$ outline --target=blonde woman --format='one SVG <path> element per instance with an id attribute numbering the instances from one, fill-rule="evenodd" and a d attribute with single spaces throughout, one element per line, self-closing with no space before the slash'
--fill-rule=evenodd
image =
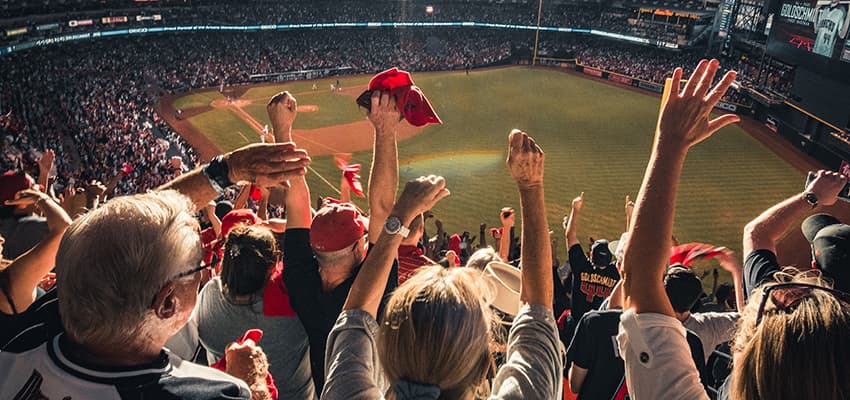
<path id="1" fill-rule="evenodd" d="M 632 399 L 709 399 L 699 380 L 698 373 L 690 359 L 682 325 L 676 320 L 661 280 L 669 254 L 666 246 L 657 246 L 671 236 L 679 178 L 689 148 L 707 138 L 722 127 L 738 121 L 739 117 L 729 114 L 710 120 L 709 114 L 736 77 L 734 72 L 727 73 L 713 89 L 711 84 L 719 67 L 719 62 L 702 60 L 682 90 L 675 86 L 663 105 L 652 153 L 637 203 L 629 241 L 624 256 L 624 295 L 627 310 L 622 317 L 618 339 L 621 353 L 625 359 L 627 382 Z M 741 326 L 734 340 L 733 367 L 729 398 L 735 400 L 780 399 L 841 399 L 850 397 L 850 370 L 846 367 L 850 356 L 850 304 L 847 295 L 834 290 L 814 275 L 782 275 L 779 279 L 787 282 L 769 283 L 754 291 L 741 317 Z M 679 83 L 683 71 L 677 67 L 671 81 Z"/>
<path id="2" fill-rule="evenodd" d="M 430 208 L 449 193 L 442 177 L 424 177 L 408 183 L 388 219 L 384 231 L 366 259 L 328 341 L 326 360 L 327 378 L 322 399 L 471 399 L 489 396 L 494 399 L 555 399 L 561 396 L 561 352 L 551 305 L 553 300 L 551 257 L 543 194 L 543 152 L 525 132 L 513 131 L 510 136 L 508 167 L 519 188 L 523 217 L 521 310 L 514 321 L 508 341 L 506 363 L 496 372 L 490 357 L 491 336 L 489 311 L 478 280 L 478 271 L 471 269 L 424 268 L 396 290 L 388 301 L 380 327 L 376 320 L 385 280 L 389 274 L 395 250 L 402 239 L 398 223 L 408 226 L 414 216 Z M 492 387 L 488 387 L 487 378 L 494 375 Z"/>

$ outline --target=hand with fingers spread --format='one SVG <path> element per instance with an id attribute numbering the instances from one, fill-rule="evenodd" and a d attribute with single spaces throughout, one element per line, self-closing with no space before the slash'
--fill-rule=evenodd
<path id="1" fill-rule="evenodd" d="M 544 165 L 545 156 L 541 148 L 537 145 L 535 141 L 524 132 L 514 129 L 509 136 L 509 154 L 507 160 L 507 165 L 511 175 L 516 182 L 520 190 L 530 189 L 542 187 L 543 183 Z"/>
<path id="2" fill-rule="evenodd" d="M 35 204 L 36 205 L 40 204 L 43 201 L 51 201 L 50 197 L 46 194 L 35 189 L 25 189 L 16 193 L 14 199 L 6 200 L 4 205 L 11 206 L 16 206 L 23 207 Z"/>
<path id="3" fill-rule="evenodd" d="M 390 134 L 394 134 L 402 119 L 401 113 L 397 108 L 397 103 L 395 97 L 388 92 L 381 92 L 376 90 L 372 92 L 370 109 L 368 113 L 368 118 L 374 127 L 377 135 Z"/>
<path id="4" fill-rule="evenodd" d="M 719 62 L 715 60 L 701 60 L 683 89 L 678 89 L 683 73 L 681 68 L 675 68 L 672 77 L 673 87 L 662 109 L 658 124 L 658 142 L 673 143 L 688 148 L 702 141 L 718 130 L 730 124 L 739 122 L 740 118 L 733 114 L 726 114 L 710 120 L 710 113 L 735 80 L 736 72 L 732 71 L 727 72 L 718 84 L 712 87 L 712 83 L 719 68 Z"/>
<path id="5" fill-rule="evenodd" d="M 223 156 L 228 168 L 228 176 L 231 182 L 235 183 L 244 182 L 249 182 L 261 187 L 289 186 L 289 180 L 306 174 L 306 168 L 310 163 L 310 159 L 305 150 L 295 148 L 295 143 L 260 144 L 249 145 L 233 151 Z"/>

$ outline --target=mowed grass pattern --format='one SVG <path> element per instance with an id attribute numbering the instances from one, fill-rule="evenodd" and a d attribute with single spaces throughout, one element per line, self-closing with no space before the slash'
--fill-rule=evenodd
<path id="1" fill-rule="evenodd" d="M 479 223 L 497 225 L 499 209 L 504 206 L 519 208 L 518 193 L 504 165 L 507 150 L 507 134 L 513 128 L 523 129 L 534 137 L 546 152 L 545 184 L 548 220 L 555 239 L 563 243 L 562 217 L 569 212 L 571 199 L 585 191 L 585 201 L 578 232 L 583 244 L 588 237 L 617 239 L 624 228 L 624 199 L 626 195 L 637 196 L 648 158 L 660 102 L 659 98 L 556 71 L 516 67 L 477 71 L 468 76 L 461 72 L 414 74 L 414 79 L 429 97 L 445 124 L 429 127 L 421 134 L 399 144 L 401 190 L 405 181 L 424 174 L 445 175 L 452 195 L 440 203 L 434 211 L 450 232 L 470 231 L 477 236 Z M 738 127 L 726 128 L 692 150 L 686 163 L 680 188 L 674 232 L 681 243 L 696 241 L 726 246 L 740 253 L 742 229 L 745 223 L 776 202 L 800 190 L 804 176 Z M 312 167 L 334 185 L 339 185 L 339 172 L 330 157 L 317 157 Z M 311 173 L 308 179 L 313 195 L 334 195 L 329 186 Z M 352 161 L 364 164 L 363 181 L 367 182 L 371 151 L 355 153 Z M 565 260 L 566 248 L 559 246 L 559 259 Z M 264 92 L 274 93 L 281 88 L 263 87 Z M 299 96 L 299 104 L 312 104 L 303 100 L 309 96 Z M 321 89 L 332 79 L 319 82 Z M 311 84 L 299 83 L 308 89 Z M 427 227 L 433 233 L 433 223 Z"/>

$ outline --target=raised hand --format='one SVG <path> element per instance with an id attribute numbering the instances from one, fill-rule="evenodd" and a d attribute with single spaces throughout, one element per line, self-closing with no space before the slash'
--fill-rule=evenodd
<path id="1" fill-rule="evenodd" d="M 390 134 L 394 134 L 402 119 L 400 112 L 397 108 L 395 97 L 388 92 L 373 91 L 371 98 L 371 106 L 367 116 L 374 127 L 377 135 Z"/>
<path id="2" fill-rule="evenodd" d="M 501 209 L 501 210 L 499 215 L 502 227 L 509 228 L 513 227 L 515 224 L 515 210 L 511 207 L 505 207 Z"/>
<path id="3" fill-rule="evenodd" d="M 579 196 L 573 199 L 571 205 L 573 209 L 580 210 L 583 204 L 583 200 L 584 192 L 581 192 Z"/>
<path id="4" fill-rule="evenodd" d="M 449 190 L 445 188 L 445 179 L 440 176 L 430 175 L 430 176 L 418 178 L 407 183 L 395 206 L 395 210 L 402 215 L 415 215 L 423 213 L 424 211 L 432 209 L 434 205 L 442 199 L 450 194 Z"/>
<path id="5" fill-rule="evenodd" d="M 43 152 L 41 157 L 38 161 L 39 170 L 45 173 L 49 173 L 53 166 L 55 159 L 55 153 L 52 149 L 48 149 Z"/>
<path id="6" fill-rule="evenodd" d="M 14 199 L 4 201 L 6 206 L 18 206 L 23 207 L 35 204 L 37 204 L 42 201 L 51 201 L 50 197 L 46 194 L 34 189 L 25 189 L 16 193 Z"/>
<path id="7" fill-rule="evenodd" d="M 544 165 L 545 156 L 541 148 L 537 145 L 535 141 L 524 132 L 514 129 L 509 136 L 509 154 L 506 162 L 511 175 L 516 182 L 520 190 L 530 189 L 542 187 L 543 183 Z"/>
<path id="8" fill-rule="evenodd" d="M 710 61 L 702 60 L 698 65 L 683 89 L 678 90 L 683 72 L 681 68 L 676 68 L 672 76 L 673 88 L 662 109 L 658 124 L 658 140 L 662 143 L 670 143 L 688 148 L 702 141 L 718 130 L 730 124 L 739 122 L 740 118 L 733 114 L 728 114 L 709 120 L 710 113 L 715 106 L 735 80 L 736 72 L 732 71 L 727 72 L 719 83 L 712 88 L 712 83 L 719 68 L 719 62 L 714 59 Z"/>
<path id="9" fill-rule="evenodd" d="M 838 200 L 838 195 L 847 183 L 848 178 L 836 172 L 820 170 L 816 174 L 815 179 L 807 186 L 805 190 L 814 194 L 818 201 L 818 205 L 822 205 L 826 206 L 834 204 Z"/>
<path id="10" fill-rule="evenodd" d="M 283 91 L 272 97 L 267 105 L 267 111 L 274 128 L 283 127 L 291 127 L 297 115 L 297 102 L 294 96 L 289 91 Z"/>
<path id="11" fill-rule="evenodd" d="M 228 153 L 224 157 L 229 169 L 228 176 L 232 183 L 247 182 L 263 187 L 289 186 L 289 180 L 306 174 L 306 168 L 310 163 L 310 159 L 305 150 L 295 148 L 295 143 L 260 144 L 254 144 L 246 146 Z"/>

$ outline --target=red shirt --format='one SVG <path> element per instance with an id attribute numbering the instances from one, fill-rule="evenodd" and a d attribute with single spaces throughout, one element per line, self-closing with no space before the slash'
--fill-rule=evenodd
<path id="1" fill-rule="evenodd" d="M 401 285 L 414 274 L 419 267 L 431 265 L 436 265 L 437 263 L 425 256 L 421 250 L 417 246 L 409 245 L 400 245 L 398 249 L 398 284 Z"/>

